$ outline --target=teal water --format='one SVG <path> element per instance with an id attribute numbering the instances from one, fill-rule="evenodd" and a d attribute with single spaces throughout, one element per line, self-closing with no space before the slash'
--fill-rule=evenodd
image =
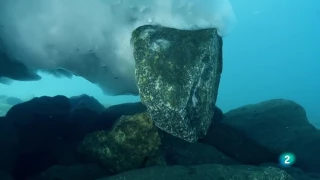
<path id="1" fill-rule="evenodd" d="M 320 85 L 319 81 L 320 73 L 320 55 L 319 51 L 320 33 L 320 2 L 316 0 L 271 0 L 265 1 L 246 0 L 242 1 L 231 1 L 239 21 L 233 34 L 226 38 L 224 42 L 224 68 L 219 95 L 219 100 L 218 104 L 224 109 L 240 106 L 241 104 L 254 103 L 265 99 L 276 98 L 284 98 L 293 100 L 305 107 L 309 120 L 315 123 L 319 123 L 320 119 L 319 107 L 320 105 Z"/>
<path id="2" fill-rule="evenodd" d="M 0 84 L 1 87 L 0 94 L 4 94 L 10 96 L 18 97 L 22 99 L 29 99 L 34 97 L 43 96 L 47 96 L 64 95 L 68 97 L 77 96 L 83 94 L 87 94 L 96 98 L 103 104 L 107 106 L 129 102 L 136 102 L 141 99 L 137 96 L 128 95 L 118 96 L 109 96 L 103 93 L 103 92 L 99 87 L 92 83 L 80 77 L 73 76 L 71 79 L 67 78 L 57 78 L 53 76 L 44 73 L 40 73 L 43 79 L 39 81 L 26 82 L 22 82 L 16 81 L 11 83 L 9 86 L 7 85 Z"/>

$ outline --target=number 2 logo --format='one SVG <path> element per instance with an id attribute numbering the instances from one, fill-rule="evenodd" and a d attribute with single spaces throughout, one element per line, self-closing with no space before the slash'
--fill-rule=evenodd
<path id="1" fill-rule="evenodd" d="M 290 160 L 289 162 L 290 158 L 290 156 L 287 155 L 284 157 L 285 159 L 284 163 L 286 164 L 290 164 Z"/>

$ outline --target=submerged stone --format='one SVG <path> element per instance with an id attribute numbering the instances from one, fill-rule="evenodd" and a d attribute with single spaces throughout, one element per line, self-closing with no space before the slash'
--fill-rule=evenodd
<path id="1" fill-rule="evenodd" d="M 146 105 L 149 113 L 156 125 L 161 129 L 175 136 L 190 142 L 194 142 L 205 135 L 210 125 L 214 112 L 214 106 L 216 101 L 222 68 L 222 39 L 217 33 L 217 29 L 188 30 L 181 30 L 157 26 L 146 25 L 139 27 L 133 32 L 131 41 L 134 47 L 134 56 L 136 63 L 136 78 L 142 103 Z"/>
<path id="2" fill-rule="evenodd" d="M 189 166 L 177 166 L 151 167 L 142 169 L 134 170 L 126 172 L 112 176 L 98 179 L 99 180 L 178 180 L 176 179 L 185 180 L 294 180 L 294 178 L 285 171 L 278 168 L 272 167 L 259 167 L 244 165 L 234 165 L 230 166 L 217 164 L 203 164 L 205 165 Z"/>
<path id="3" fill-rule="evenodd" d="M 78 149 L 78 151 L 89 159 L 102 165 L 109 170 L 110 173 L 118 173 L 142 167 L 147 159 L 155 155 L 158 150 L 160 143 L 160 138 L 156 127 L 147 112 L 121 117 L 110 132 L 106 131 L 97 131 L 87 135 Z"/>

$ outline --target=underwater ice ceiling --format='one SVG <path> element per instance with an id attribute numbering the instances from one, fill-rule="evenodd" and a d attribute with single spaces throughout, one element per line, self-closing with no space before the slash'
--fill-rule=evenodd
<path id="1" fill-rule="evenodd" d="M 21 80 L 37 80 L 41 78 L 33 72 L 41 70 L 57 75 L 69 76 L 65 69 L 75 75 L 83 77 L 89 81 L 98 85 L 109 95 L 138 94 L 134 73 L 134 67 L 135 63 L 132 54 L 132 48 L 130 44 L 131 32 L 139 26 L 147 24 L 154 24 L 183 29 L 192 29 L 214 27 L 218 28 L 220 36 L 224 36 L 230 33 L 236 22 L 236 18 L 231 5 L 228 0 L 111 0 L 107 1 L 101 0 L 68 0 L 49 0 L 45 1 L 37 0 L 1 0 L 0 5 L 0 50 L 1 54 L 0 65 L 7 68 L 0 68 L 0 76 Z"/>

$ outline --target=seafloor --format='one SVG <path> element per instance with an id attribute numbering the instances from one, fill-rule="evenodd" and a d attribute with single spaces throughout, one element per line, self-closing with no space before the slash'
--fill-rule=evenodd
<path id="1" fill-rule="evenodd" d="M 248 105 L 224 113 L 216 106 L 212 123 L 206 136 L 195 143 L 190 143 L 165 133 L 156 127 L 146 111 L 146 107 L 140 103 L 133 103 L 117 105 L 106 108 L 95 99 L 86 95 L 69 98 L 63 96 L 49 97 L 40 97 L 24 102 L 17 98 L 0 96 L 0 162 L 0 180 L 146 180 L 287 180 L 291 179 L 304 180 L 320 180 L 320 131 L 309 123 L 304 108 L 290 100 L 278 99 L 270 100 L 256 104 Z M 279 160 L 282 153 L 292 153 L 290 166 L 284 167 Z"/>

